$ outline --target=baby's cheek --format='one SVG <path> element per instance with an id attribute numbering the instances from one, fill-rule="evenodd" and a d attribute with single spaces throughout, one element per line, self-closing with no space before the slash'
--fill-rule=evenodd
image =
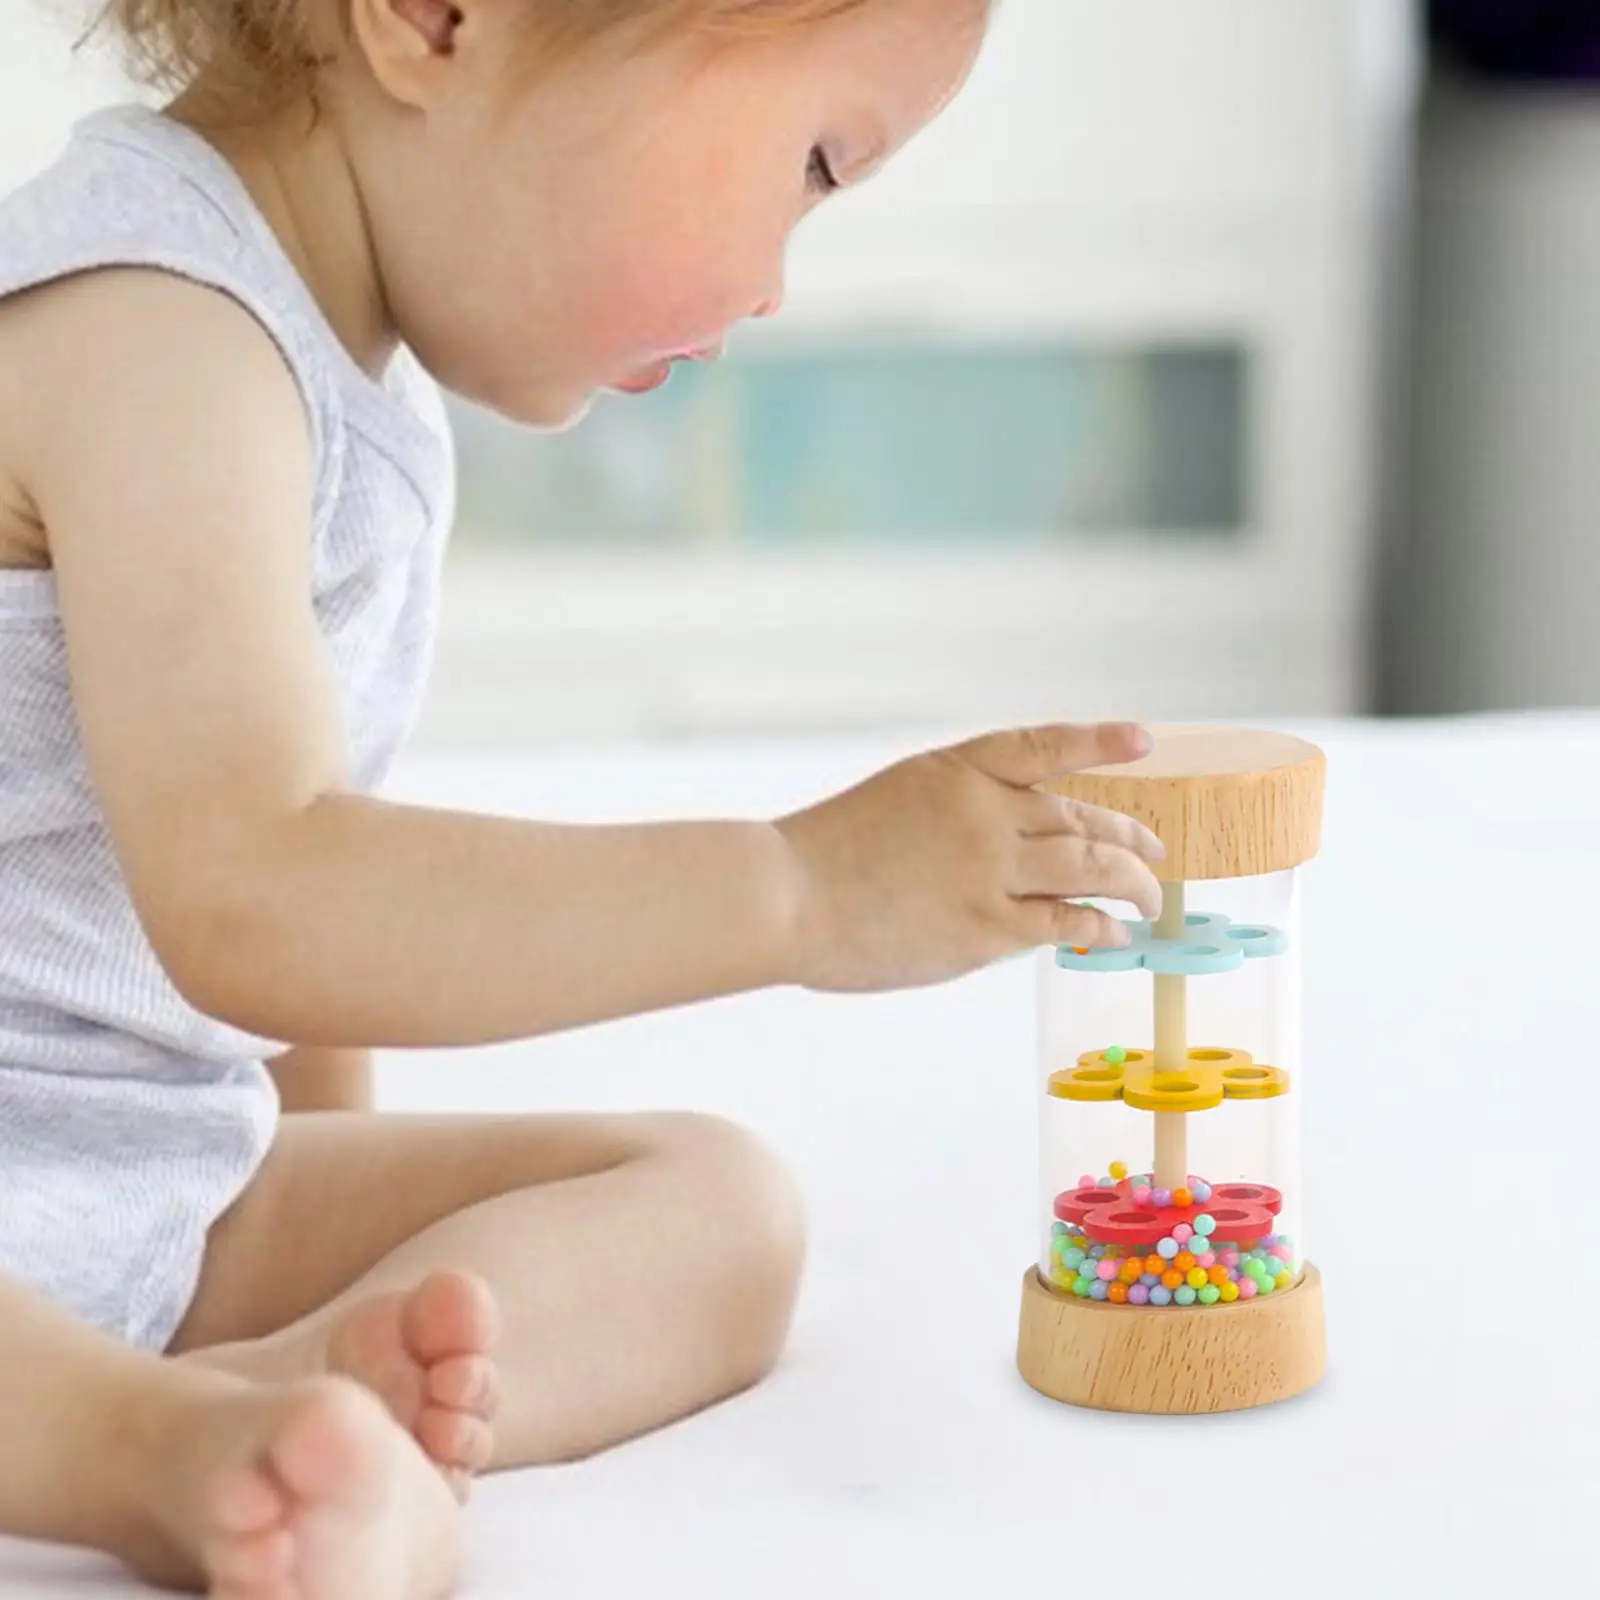
<path id="1" fill-rule="evenodd" d="M 653 254 L 646 248 L 636 248 L 608 262 L 598 263 L 576 287 L 571 305 L 573 330 L 587 348 L 614 352 L 646 361 L 715 335 L 725 324 L 719 320 L 719 300 L 696 275 L 704 269 L 668 254 Z"/>

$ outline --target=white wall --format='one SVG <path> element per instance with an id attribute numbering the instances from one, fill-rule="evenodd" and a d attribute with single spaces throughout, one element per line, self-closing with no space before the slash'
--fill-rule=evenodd
<path id="1" fill-rule="evenodd" d="M 103 47 L 74 52 L 73 46 L 88 8 L 85 0 L 5 0 L 0 10 L 0 193 L 10 189 L 48 163 L 61 146 L 74 120 L 96 106 L 128 97 L 130 90 Z"/>

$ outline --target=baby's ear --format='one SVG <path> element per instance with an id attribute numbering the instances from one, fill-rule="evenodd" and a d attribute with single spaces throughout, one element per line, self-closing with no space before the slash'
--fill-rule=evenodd
<path id="1" fill-rule="evenodd" d="M 349 0 L 351 32 L 378 84 L 401 103 L 422 108 L 439 95 L 449 71 L 462 30 L 469 25 L 469 13 L 480 7 L 472 0 L 368 0 Z"/>

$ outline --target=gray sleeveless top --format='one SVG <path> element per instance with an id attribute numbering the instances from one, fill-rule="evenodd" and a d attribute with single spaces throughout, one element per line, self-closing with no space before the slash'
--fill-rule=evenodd
<path id="1" fill-rule="evenodd" d="M 191 1302 L 210 1226 L 255 1174 L 275 1132 L 279 1101 L 263 1061 L 284 1048 L 201 1015 L 175 992 L 141 930 L 86 771 L 73 706 L 52 573 L 0 569 L 0 1272 L 25 1282 L 106 1331 L 148 1348 L 164 1349 Z M 133 266 L 169 271 L 226 293 L 253 315 L 280 350 L 303 396 L 315 468 L 312 604 L 340 696 L 353 785 L 369 792 L 381 784 L 417 710 L 431 652 L 441 554 L 453 514 L 453 458 L 439 393 L 408 354 L 397 356 L 381 383 L 365 376 L 338 341 L 231 167 L 202 138 L 148 109 L 120 108 L 86 120 L 55 167 L 0 203 L 0 298 L 96 267 Z"/>
<path id="2" fill-rule="evenodd" d="M 202 138 L 152 111 L 120 107 L 84 121 L 57 166 L 0 204 L 0 297 L 84 269 L 114 265 L 161 268 L 224 291 L 252 313 L 279 347 L 303 394 L 315 456 L 313 604 L 340 692 L 354 785 L 367 791 L 380 784 L 417 711 L 434 634 L 438 569 L 454 505 L 448 427 L 437 392 L 412 358 L 402 352 L 381 385 L 364 374 L 336 338 L 231 167 Z M 280 1047 L 209 1020 L 185 1004 L 168 982 L 139 927 L 86 774 L 73 713 L 52 573 L 0 569 L 0 1062 L 72 1073 L 184 1073 L 194 1061 L 223 1064 L 256 1058 Z"/>

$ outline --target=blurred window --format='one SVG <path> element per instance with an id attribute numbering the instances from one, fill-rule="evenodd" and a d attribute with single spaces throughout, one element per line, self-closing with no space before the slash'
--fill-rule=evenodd
<path id="1" fill-rule="evenodd" d="M 668 386 L 647 397 L 605 396 L 582 425 L 564 435 L 530 435 L 468 408 L 458 412 L 463 484 L 462 535 L 557 545 L 745 547 L 841 544 L 1055 542 L 1134 529 L 1182 537 L 1238 535 L 1248 519 L 1248 353 L 1230 343 L 1095 346 L 1044 339 L 1017 343 L 864 338 L 735 352 L 717 364 L 680 366 Z"/>

